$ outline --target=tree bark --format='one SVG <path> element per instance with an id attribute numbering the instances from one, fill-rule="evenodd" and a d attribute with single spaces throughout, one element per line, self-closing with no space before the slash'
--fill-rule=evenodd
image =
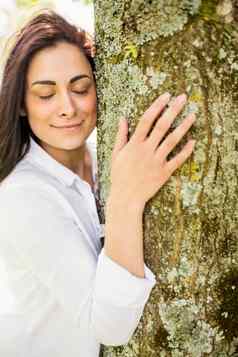
<path id="1" fill-rule="evenodd" d="M 176 121 L 173 127 L 177 126 L 188 111 L 196 111 L 198 119 L 189 134 L 170 156 L 175 154 L 192 135 L 197 141 L 193 156 L 173 175 L 169 181 L 146 206 L 144 217 L 145 262 L 157 276 L 157 282 L 134 336 L 126 346 L 104 348 L 103 356 L 137 357 L 192 356 L 238 356 L 238 140 L 238 0 L 225 0 L 221 1 L 179 0 L 95 0 L 97 58 L 98 118 L 98 145 L 99 177 L 102 208 L 105 204 L 109 187 L 110 160 L 119 118 L 124 115 L 129 119 L 130 136 L 134 131 L 140 116 L 157 96 L 168 90 L 173 96 L 186 92 L 190 100 L 184 113 Z"/>

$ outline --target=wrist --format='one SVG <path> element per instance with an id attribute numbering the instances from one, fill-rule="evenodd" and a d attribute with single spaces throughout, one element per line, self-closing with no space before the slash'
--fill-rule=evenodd
<path id="1" fill-rule="evenodd" d="M 140 214 L 141 213 L 142 215 L 145 207 L 145 203 L 141 202 L 126 194 L 122 192 L 118 192 L 115 190 L 111 190 L 108 196 L 107 200 L 106 207 L 111 209 L 113 206 L 113 209 L 119 210 L 123 210 L 128 213 Z"/>

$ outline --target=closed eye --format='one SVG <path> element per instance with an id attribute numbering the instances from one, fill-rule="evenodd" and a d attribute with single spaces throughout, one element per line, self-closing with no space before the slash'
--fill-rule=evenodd
<path id="1" fill-rule="evenodd" d="M 83 90 L 85 91 L 73 91 L 73 93 L 81 95 L 86 95 L 88 92 L 88 90 Z M 38 97 L 44 100 L 50 99 L 54 94 L 50 94 L 52 95 L 44 96 L 40 96 Z"/>
<path id="2" fill-rule="evenodd" d="M 52 97 L 54 95 L 52 94 L 53 95 L 43 96 L 39 96 L 39 98 L 44 99 L 48 99 Z"/>
<path id="3" fill-rule="evenodd" d="M 75 93 L 81 95 L 87 94 L 88 92 L 88 90 L 84 90 L 82 91 L 72 91 Z"/>

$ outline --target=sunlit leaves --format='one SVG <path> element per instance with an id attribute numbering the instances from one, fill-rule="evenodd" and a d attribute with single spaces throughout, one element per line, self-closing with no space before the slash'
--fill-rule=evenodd
<path id="1" fill-rule="evenodd" d="M 37 0 L 16 0 L 16 5 L 20 7 L 30 7 L 35 5 L 39 3 L 41 1 Z"/>

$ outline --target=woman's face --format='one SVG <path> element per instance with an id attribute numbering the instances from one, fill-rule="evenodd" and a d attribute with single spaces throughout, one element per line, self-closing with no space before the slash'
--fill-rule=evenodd
<path id="1" fill-rule="evenodd" d="M 87 59 L 81 50 L 75 45 L 66 42 L 62 42 L 53 47 L 45 48 L 36 53 L 30 62 L 26 77 L 25 109 L 32 132 L 36 135 L 40 141 L 41 146 L 47 150 L 47 147 L 65 150 L 74 150 L 82 146 L 96 125 L 96 121 L 97 111 L 96 88 L 91 67 Z M 73 128 L 65 128 L 74 125 L 78 125 Z"/>

